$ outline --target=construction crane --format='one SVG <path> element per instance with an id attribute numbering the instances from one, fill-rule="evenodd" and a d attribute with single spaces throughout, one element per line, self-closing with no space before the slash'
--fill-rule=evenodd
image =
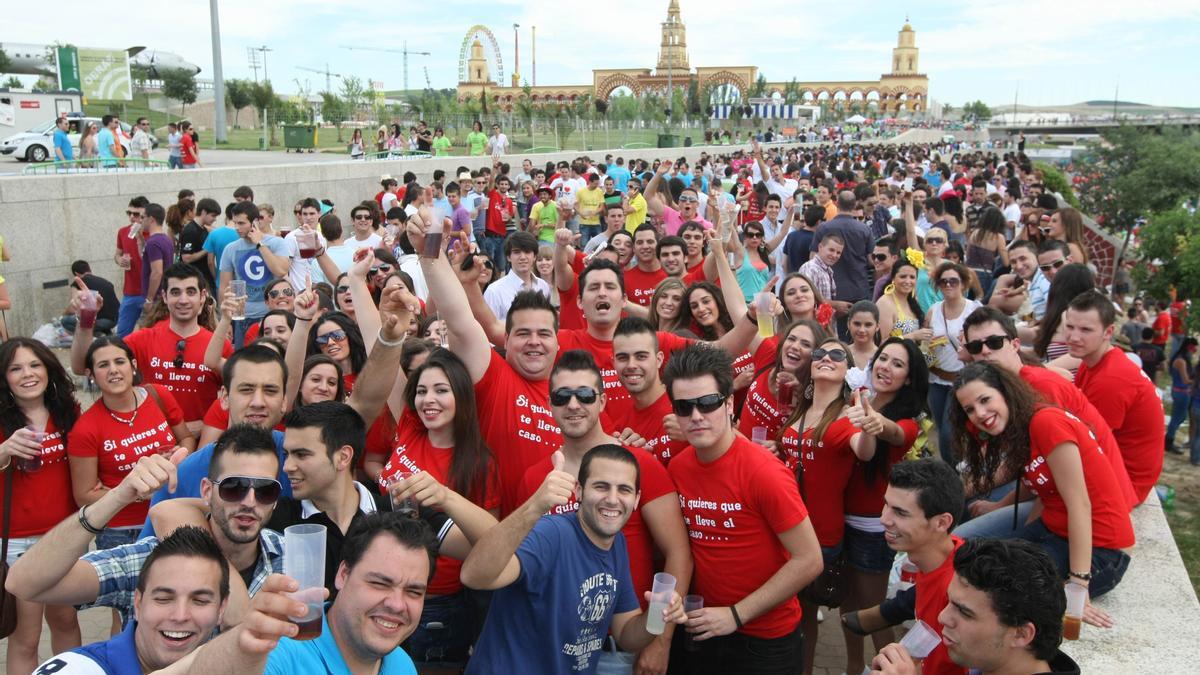
<path id="1" fill-rule="evenodd" d="M 413 51 L 407 50 L 407 43 L 404 41 L 402 49 L 375 48 L 371 47 L 349 46 L 343 46 L 341 47 L 350 50 L 370 51 L 394 53 L 399 53 L 403 55 L 403 86 L 406 93 L 409 89 L 409 80 L 408 55 L 419 55 L 430 56 L 431 52 Z"/>
<path id="2" fill-rule="evenodd" d="M 328 65 L 327 63 L 324 70 L 310 68 L 306 67 L 296 66 L 297 69 L 301 70 L 325 75 L 326 79 L 326 93 L 334 93 L 331 86 L 331 78 L 334 77 L 343 78 L 343 76 L 339 74 L 330 72 Z"/>

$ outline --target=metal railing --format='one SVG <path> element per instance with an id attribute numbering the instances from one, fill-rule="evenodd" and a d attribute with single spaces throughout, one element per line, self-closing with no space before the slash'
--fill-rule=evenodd
<path id="1" fill-rule="evenodd" d="M 138 157 L 126 157 L 122 159 L 99 159 L 95 158 L 37 163 L 26 166 L 22 171 L 22 175 L 94 174 L 122 173 L 136 173 L 152 171 L 165 171 L 170 169 L 167 161 L 155 159 L 146 159 Z"/>
<path id="2" fill-rule="evenodd" d="M 431 152 L 415 150 L 400 150 L 387 150 L 376 152 L 364 153 L 363 159 L 369 161 L 373 161 L 401 159 L 410 159 L 427 158 L 432 156 Z"/>

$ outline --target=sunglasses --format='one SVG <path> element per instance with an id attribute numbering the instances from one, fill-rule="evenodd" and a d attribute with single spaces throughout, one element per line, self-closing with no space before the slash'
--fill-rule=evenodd
<path id="1" fill-rule="evenodd" d="M 760 232 L 747 231 L 743 236 L 747 239 L 761 239 L 764 235 Z"/>
<path id="2" fill-rule="evenodd" d="M 298 215 L 297 216 L 301 214 L 301 210 L 298 209 L 293 211 L 294 215 Z"/>
<path id="3" fill-rule="evenodd" d="M 872 259 L 878 262 L 883 262 L 887 260 L 889 256 L 888 254 L 872 254 Z"/>
<path id="4" fill-rule="evenodd" d="M 721 407 L 727 399 L 726 396 L 718 393 L 714 393 L 691 399 L 676 399 L 672 401 L 672 407 L 675 414 L 679 417 L 689 417 L 693 414 L 694 410 L 699 409 L 702 414 L 712 413 Z"/>
<path id="5" fill-rule="evenodd" d="M 947 240 L 942 238 L 926 238 L 925 241 L 926 244 L 938 244 L 942 245 L 946 244 Z"/>
<path id="6" fill-rule="evenodd" d="M 371 267 L 369 273 L 372 275 L 379 273 L 388 273 L 392 270 L 392 266 L 389 264 L 382 264 L 377 266 Z"/>
<path id="7" fill-rule="evenodd" d="M 183 352 L 186 346 L 186 340 L 181 339 L 176 344 L 176 355 L 172 363 L 176 369 L 181 368 L 184 362 Z"/>
<path id="8" fill-rule="evenodd" d="M 340 294 L 345 293 L 350 291 L 350 287 L 346 285 L 340 285 L 335 288 L 336 293 Z"/>
<path id="9" fill-rule="evenodd" d="M 599 394 L 596 389 L 587 386 L 572 389 L 564 387 L 553 390 L 550 394 L 550 402 L 552 406 L 559 407 L 567 405 L 574 396 L 582 405 L 591 405 L 597 401 Z"/>
<path id="10" fill-rule="evenodd" d="M 937 285 L 940 287 L 950 288 L 959 286 L 962 280 L 956 277 L 951 278 L 947 277 L 948 278 L 942 278 L 938 280 Z"/>
<path id="11" fill-rule="evenodd" d="M 319 346 L 323 346 L 332 341 L 341 341 L 347 338 L 346 332 L 341 330 L 336 330 L 325 334 L 316 336 L 315 339 L 315 343 Z"/>
<path id="12" fill-rule="evenodd" d="M 132 211 L 128 211 L 127 209 L 126 214 L 129 217 L 142 218 L 143 214 L 138 212 Z"/>
<path id="13" fill-rule="evenodd" d="M 363 220 L 367 221 L 371 220 L 371 215 L 368 213 L 361 213 L 353 216 L 353 220 Z"/>
<path id="14" fill-rule="evenodd" d="M 836 363 L 840 363 L 846 361 L 848 357 L 847 351 L 837 348 L 827 350 L 822 348 L 816 348 L 811 353 L 811 362 L 816 363 L 828 356 L 830 360 Z"/>
<path id="15" fill-rule="evenodd" d="M 270 290 L 268 294 L 269 298 L 274 299 L 281 297 L 294 297 L 294 291 L 289 287 L 287 288 Z"/>
<path id="16" fill-rule="evenodd" d="M 262 478 L 254 478 L 242 476 L 229 476 L 213 483 L 218 487 L 218 495 L 223 501 L 235 503 L 243 501 L 250 491 L 254 490 L 255 500 L 259 505 L 266 506 L 276 503 L 281 493 L 281 485 L 276 479 Z"/>
<path id="17" fill-rule="evenodd" d="M 698 197 L 685 196 L 681 196 L 678 200 L 682 203 L 698 203 L 699 201 Z"/>
<path id="18" fill-rule="evenodd" d="M 1067 263 L 1065 259 L 1060 259 L 1051 263 L 1045 264 L 1039 264 L 1039 269 L 1043 271 L 1049 271 L 1052 269 L 1056 270 L 1060 268 Z"/>
<path id="19" fill-rule="evenodd" d="M 1004 335 L 994 335 L 983 339 L 969 341 L 965 343 L 965 347 L 968 353 L 972 355 L 977 355 L 981 353 L 985 344 L 989 350 L 997 350 L 1001 348 L 1009 338 Z"/>

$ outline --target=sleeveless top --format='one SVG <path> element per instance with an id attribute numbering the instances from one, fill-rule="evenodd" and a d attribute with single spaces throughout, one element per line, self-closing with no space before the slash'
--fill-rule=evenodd
<path id="1" fill-rule="evenodd" d="M 890 336 L 901 337 L 906 334 L 916 331 L 920 328 L 920 323 L 915 316 L 907 316 L 907 301 L 902 302 L 896 295 L 894 290 L 889 293 L 897 309 L 896 317 L 892 328 L 889 334 Z"/>
<path id="2" fill-rule="evenodd" d="M 976 245 L 972 243 L 968 243 L 965 252 L 965 262 L 967 267 L 991 272 L 994 268 L 997 255 L 996 251 L 987 249 Z"/>

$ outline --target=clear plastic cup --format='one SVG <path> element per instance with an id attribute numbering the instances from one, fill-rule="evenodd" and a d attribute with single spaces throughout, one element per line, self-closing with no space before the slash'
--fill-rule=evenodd
<path id="1" fill-rule="evenodd" d="M 918 619 L 900 642 L 901 646 L 905 647 L 911 656 L 915 659 L 925 659 L 942 641 L 940 634 L 923 621 Z"/>
<path id="2" fill-rule="evenodd" d="M 392 510 L 408 518 L 417 518 L 419 514 L 419 505 L 413 497 L 397 498 L 393 491 L 393 485 L 411 477 L 415 474 L 410 471 L 398 471 L 394 479 L 389 483 L 388 490 L 392 505 Z"/>
<path id="3" fill-rule="evenodd" d="M 248 299 L 247 281 L 235 279 L 230 281 L 230 291 L 234 299 L 237 303 L 237 309 L 234 310 L 231 316 L 231 320 L 240 321 L 246 319 L 245 306 Z"/>
<path id="4" fill-rule="evenodd" d="M 656 635 L 662 634 L 665 628 L 665 622 L 663 618 L 663 613 L 670 603 L 676 584 L 676 578 L 666 572 L 661 572 L 654 575 L 650 601 L 647 610 L 646 631 L 651 634 Z"/>
<path id="5" fill-rule="evenodd" d="M 685 612 L 690 614 L 690 612 L 704 608 L 704 600 L 702 596 L 698 595 L 687 595 L 684 599 L 683 607 Z M 700 646 L 695 641 L 694 635 L 690 633 L 685 633 L 685 650 L 691 652 L 699 651 Z"/>
<path id="6" fill-rule="evenodd" d="M 1089 595 L 1088 589 L 1081 585 L 1073 583 L 1065 584 L 1066 604 L 1063 627 L 1063 638 L 1067 640 L 1079 640 L 1083 614 Z"/>
<path id="7" fill-rule="evenodd" d="M 760 426 L 755 426 L 752 430 L 751 440 L 756 444 L 763 445 L 767 442 L 768 434 L 768 428 Z"/>
<path id="8" fill-rule="evenodd" d="M 78 320 L 79 327 L 89 329 L 94 328 L 96 322 L 99 305 L 99 292 L 92 290 L 80 291 L 80 306 Z"/>
<path id="9" fill-rule="evenodd" d="M 774 336 L 774 318 L 771 313 L 773 302 L 773 297 L 771 293 L 765 292 L 755 293 L 754 302 L 757 314 L 757 319 L 760 337 L 767 338 Z"/>
<path id="10" fill-rule="evenodd" d="M 16 464 L 17 469 L 27 473 L 36 473 L 42 469 L 43 463 L 40 451 L 38 455 L 32 458 L 18 458 Z M 35 425 L 27 425 L 24 429 L 33 436 L 33 440 L 40 445 L 44 442 L 45 432 L 43 427 Z"/>
<path id="11" fill-rule="evenodd" d="M 302 259 L 312 259 L 316 254 L 318 246 L 318 240 L 316 231 L 303 229 L 296 232 L 296 241 L 298 246 L 299 254 Z"/>
<path id="12" fill-rule="evenodd" d="M 283 574 L 297 581 L 299 590 L 288 595 L 294 599 L 305 604 L 306 611 L 303 617 L 290 617 L 300 628 L 295 640 L 307 640 L 315 638 L 321 634 L 324 597 L 326 542 L 326 526 L 313 524 L 301 524 L 284 528 L 284 553 Z"/>

